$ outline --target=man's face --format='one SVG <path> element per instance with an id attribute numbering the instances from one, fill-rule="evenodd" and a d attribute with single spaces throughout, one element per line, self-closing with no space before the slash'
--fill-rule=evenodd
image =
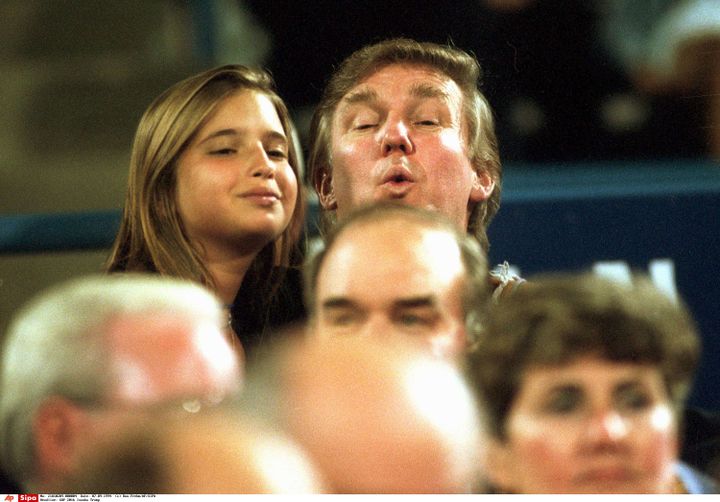
<path id="1" fill-rule="evenodd" d="M 316 330 L 320 337 L 353 336 L 388 337 L 399 336 L 412 336 L 427 343 L 435 354 L 445 356 L 459 353 L 465 347 L 465 336 L 462 294 L 465 272 L 458 245 L 453 236 L 447 232 L 424 228 L 403 219 L 394 218 L 380 222 L 361 223 L 347 229 L 335 242 L 329 251 L 318 273 L 316 289 Z"/>
<path id="2" fill-rule="evenodd" d="M 88 402 L 57 396 L 47 398 L 34 417 L 35 451 L 38 461 L 36 482 L 46 490 L 62 488 L 62 483 L 77 473 L 85 456 L 102 447 L 102 443 L 147 420 L 163 420 L 169 414 L 183 416 L 199 411 L 203 406 L 214 405 L 236 391 L 241 383 L 240 362 L 216 319 L 198 317 L 192 319 L 180 313 L 159 311 L 132 315 L 122 315 L 112 319 L 104 326 L 108 365 L 104 370 L 108 373 L 107 389 L 102 398 Z"/>
<path id="3" fill-rule="evenodd" d="M 333 117 L 330 148 L 331 178 L 325 179 L 319 188 L 321 205 L 326 209 L 336 209 L 339 219 L 358 206 L 384 200 L 396 200 L 410 205 L 439 211 L 463 228 L 467 227 L 469 214 L 476 203 L 489 197 L 494 187 L 492 179 L 484 172 L 478 174 L 470 162 L 465 136 L 466 125 L 462 113 L 463 95 L 456 83 L 444 74 L 425 66 L 392 64 L 371 75 L 348 92 L 339 103 Z"/>
<path id="4" fill-rule="evenodd" d="M 209 320 L 187 318 L 183 316 L 160 312 L 154 315 L 123 316 L 111 321 L 107 328 L 107 339 L 110 362 L 108 370 L 112 376 L 104 401 L 90 409 L 92 431 L 102 436 L 135 421 L 146 418 L 152 413 L 167 412 L 182 414 L 196 411 L 203 406 L 217 404 L 238 388 L 241 380 L 239 360 L 220 328 Z"/>

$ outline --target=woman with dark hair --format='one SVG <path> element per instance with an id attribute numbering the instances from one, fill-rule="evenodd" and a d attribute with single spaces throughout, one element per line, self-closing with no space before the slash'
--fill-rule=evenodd
<path id="1" fill-rule="evenodd" d="M 678 461 L 680 438 L 678 425 L 699 356 L 699 341 L 693 321 L 686 309 L 659 293 L 647 280 L 636 279 L 633 286 L 620 285 L 591 275 L 536 278 L 490 309 L 468 359 L 468 372 L 485 407 L 491 433 L 487 466 L 491 483 L 501 491 L 517 493 L 709 493 L 718 489 L 710 480 Z"/>

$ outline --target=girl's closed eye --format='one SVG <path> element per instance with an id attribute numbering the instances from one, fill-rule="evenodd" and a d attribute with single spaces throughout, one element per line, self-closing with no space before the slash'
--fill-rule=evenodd
<path id="1" fill-rule="evenodd" d="M 229 156 L 234 154 L 237 153 L 237 150 L 233 148 L 227 147 L 223 148 L 219 148 L 210 150 L 210 154 L 214 156 Z"/>
<path id="2" fill-rule="evenodd" d="M 285 150 L 278 148 L 273 148 L 275 149 L 270 149 L 266 152 L 269 157 L 280 160 L 287 159 L 288 157 L 287 153 Z"/>

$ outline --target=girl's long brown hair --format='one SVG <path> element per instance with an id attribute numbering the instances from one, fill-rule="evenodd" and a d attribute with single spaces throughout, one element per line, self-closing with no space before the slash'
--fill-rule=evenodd
<path id="1" fill-rule="evenodd" d="M 294 211 L 288 226 L 280 236 L 260 251 L 248 273 L 257 281 L 263 277 L 268 277 L 274 266 L 296 266 L 301 258 L 299 243 L 304 226 L 305 199 L 300 168 L 300 154 L 294 141 L 294 130 L 287 107 L 275 92 L 272 78 L 264 71 L 239 65 L 227 65 L 206 71 L 175 84 L 155 99 L 142 116 L 135 137 L 131 156 L 128 188 L 121 224 L 105 268 L 107 272 L 126 271 L 146 271 L 193 280 L 213 288 L 215 284 L 201 256 L 201 250 L 189 240 L 178 212 L 175 197 L 177 160 L 220 102 L 235 92 L 246 89 L 260 92 L 268 96 L 273 103 L 289 140 L 288 159 L 298 181 L 298 194 Z"/>

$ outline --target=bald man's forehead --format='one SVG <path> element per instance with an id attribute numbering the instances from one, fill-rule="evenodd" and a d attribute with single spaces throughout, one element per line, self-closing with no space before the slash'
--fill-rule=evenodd
<path id="1" fill-rule="evenodd" d="M 414 222 L 390 220 L 386 222 L 375 222 L 355 225 L 347 229 L 336 240 L 326 256 L 320 270 L 318 283 L 322 282 L 338 284 L 353 279 L 362 279 L 371 275 L 376 277 L 389 274 L 385 279 L 398 281 L 408 285 L 421 274 L 443 283 L 454 281 L 465 273 L 460 247 L 454 235 L 446 230 L 422 226 Z M 416 296 L 413 292 L 407 296 Z"/>

